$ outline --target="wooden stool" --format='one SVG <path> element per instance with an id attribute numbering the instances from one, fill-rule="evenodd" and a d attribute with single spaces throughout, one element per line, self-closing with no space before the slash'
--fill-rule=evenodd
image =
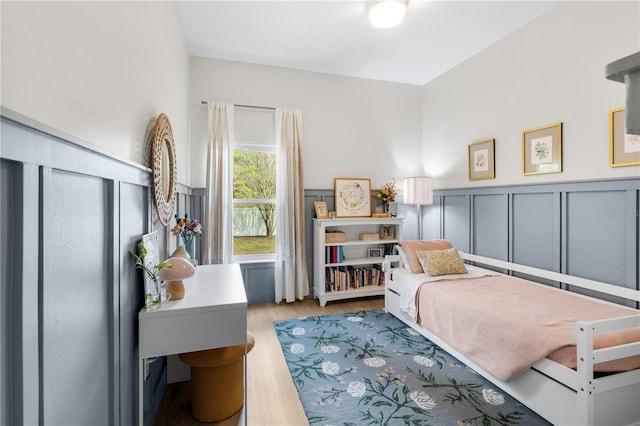
<path id="1" fill-rule="evenodd" d="M 244 401 L 244 378 L 243 374 L 244 368 L 243 358 L 245 349 L 244 344 L 213 349 L 180 354 L 179 359 L 191 366 L 191 412 L 196 419 L 202 422 L 214 422 L 223 420 L 231 416 L 241 409 Z M 254 335 L 247 331 L 247 355 L 255 345 Z"/>

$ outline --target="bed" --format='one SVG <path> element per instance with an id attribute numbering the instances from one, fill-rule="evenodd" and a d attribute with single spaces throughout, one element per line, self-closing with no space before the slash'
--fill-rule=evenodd
<path id="1" fill-rule="evenodd" d="M 426 250 L 401 250 L 402 256 L 388 256 L 385 261 L 385 309 L 453 355 L 555 425 L 640 425 L 640 313 L 637 308 L 640 301 L 640 291 L 470 254 L 457 252 L 447 240 L 437 240 Z M 491 327 L 502 331 L 501 319 L 492 313 L 476 310 L 493 298 L 502 306 L 509 305 L 518 312 L 533 312 L 543 316 L 555 308 L 547 307 L 547 301 L 536 304 L 534 296 L 523 297 L 518 291 L 519 286 L 539 292 L 551 292 L 551 298 L 564 300 L 563 307 L 577 303 L 576 313 L 586 310 L 593 313 L 587 321 L 567 314 L 549 324 L 538 325 L 531 331 L 525 328 L 509 332 L 512 337 L 525 336 L 526 350 L 513 349 L 526 363 L 514 367 L 501 365 L 506 353 L 511 351 L 511 346 L 487 345 L 474 346 L 467 341 L 474 333 L 501 343 L 505 339 L 504 332 L 496 338 L 491 333 Z M 464 261 L 463 271 L 449 274 L 446 267 L 438 272 L 434 263 L 424 264 L 426 254 L 439 256 L 446 252 Z M 619 303 L 614 303 L 565 291 L 569 287 L 598 293 Z M 496 296 L 486 289 L 505 285 L 514 286 Z M 542 333 L 556 325 L 561 332 L 547 336 Z M 465 301 L 460 294 L 477 290 L 470 301 Z M 533 279 L 557 283 L 557 287 L 536 283 Z M 423 266 L 437 276 L 431 277 L 417 269 Z M 486 326 L 476 324 L 479 317 L 486 318 Z M 501 351 L 497 356 L 490 353 L 493 347 Z M 461 317 L 465 326 L 452 322 Z M 502 361 L 492 364 L 492 356 Z M 526 281 L 514 275 L 529 277 Z M 571 307 L 560 311 L 571 313 Z M 537 313 L 535 306 L 543 309 Z"/>

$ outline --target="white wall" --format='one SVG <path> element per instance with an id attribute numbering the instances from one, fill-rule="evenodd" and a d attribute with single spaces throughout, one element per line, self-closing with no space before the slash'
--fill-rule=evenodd
<path id="1" fill-rule="evenodd" d="M 640 166 L 609 168 L 609 110 L 625 106 L 625 85 L 605 79 L 605 65 L 640 50 L 640 2 L 569 2 L 564 3 L 423 87 L 423 157 L 426 170 L 434 176 L 435 187 L 445 188 L 614 178 L 640 176 Z M 527 176 L 522 176 L 522 131 L 563 121 L 563 173 Z M 468 181 L 467 148 L 469 143 L 495 137 L 496 161 L 496 178 L 492 180 Z"/>
<path id="2" fill-rule="evenodd" d="M 189 57 L 176 5 L 172 2 L 13 2 L 1 1 L 2 66 L 1 70 L 2 106 L 84 141 L 116 157 L 148 166 L 147 137 L 148 128 L 160 113 L 166 113 L 171 121 L 177 152 L 179 182 L 188 183 L 188 159 L 189 121 L 188 117 L 189 73 Z"/>
<path id="3" fill-rule="evenodd" d="M 206 158 L 207 107 L 201 104 L 201 100 L 215 100 L 238 104 L 278 107 L 300 108 L 303 116 L 303 147 L 304 186 L 308 189 L 333 189 L 333 177 L 359 177 L 372 178 L 372 188 L 378 188 L 391 178 L 400 178 L 413 174 L 422 173 L 421 154 L 421 86 L 385 82 L 230 61 L 193 57 L 191 65 L 192 75 L 191 102 L 192 132 L 191 182 L 194 187 L 204 187 Z"/>

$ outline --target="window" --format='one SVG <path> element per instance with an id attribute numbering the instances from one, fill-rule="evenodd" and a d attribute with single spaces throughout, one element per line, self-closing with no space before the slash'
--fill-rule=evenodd
<path id="1" fill-rule="evenodd" d="M 234 260 L 246 260 L 275 259 L 276 175 L 275 110 L 243 107 L 236 106 L 234 112 L 233 169 L 233 252 Z"/>

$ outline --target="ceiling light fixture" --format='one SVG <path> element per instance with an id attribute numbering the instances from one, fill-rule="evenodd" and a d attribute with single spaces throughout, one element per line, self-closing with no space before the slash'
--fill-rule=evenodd
<path id="1" fill-rule="evenodd" d="M 369 12 L 370 20 L 373 26 L 383 29 L 393 27 L 399 24 L 403 20 L 408 1 L 406 0 L 381 0 L 374 3 Z"/>

